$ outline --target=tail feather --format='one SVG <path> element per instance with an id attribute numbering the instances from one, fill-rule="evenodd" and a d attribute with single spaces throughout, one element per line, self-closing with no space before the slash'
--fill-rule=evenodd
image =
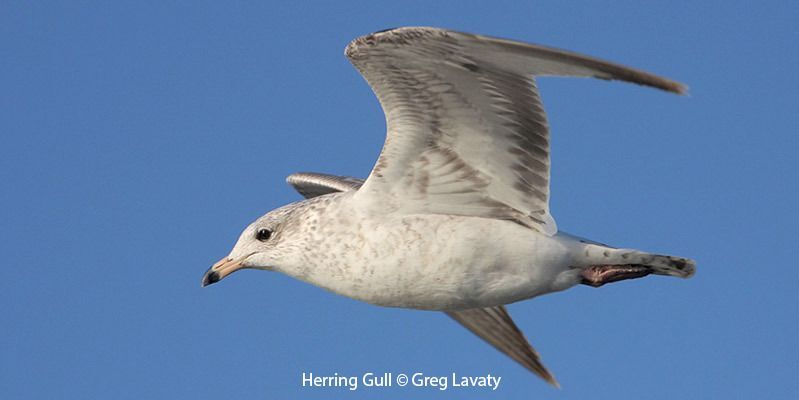
<path id="1" fill-rule="evenodd" d="M 639 252 L 641 260 L 640 264 L 650 268 L 654 274 L 672 276 L 684 278 L 691 278 L 695 273 L 695 261 L 690 259 L 672 256 L 641 253 Z"/>
<path id="2" fill-rule="evenodd" d="M 667 255 L 654 254 L 630 249 L 619 249 L 591 243 L 585 245 L 584 256 L 582 262 L 585 267 L 598 266 L 617 266 L 621 267 L 626 266 L 645 267 L 651 274 L 671 276 L 685 278 L 689 278 L 695 274 L 695 261 L 691 259 Z"/>

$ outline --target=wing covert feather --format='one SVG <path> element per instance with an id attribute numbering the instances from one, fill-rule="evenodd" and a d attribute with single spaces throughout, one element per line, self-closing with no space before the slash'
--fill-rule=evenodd
<path id="1" fill-rule="evenodd" d="M 356 197 L 366 209 L 373 207 L 375 212 L 436 213 L 512 220 L 550 235 L 556 234 L 557 228 L 549 212 L 550 144 L 548 123 L 533 76 L 548 75 L 593 77 L 626 81 L 680 93 L 686 90 L 681 84 L 640 71 L 578 54 L 546 47 L 434 28 L 412 27 L 390 30 L 360 37 L 347 46 L 345 53 L 373 89 L 385 113 L 387 124 L 386 141 L 374 168 Z"/>

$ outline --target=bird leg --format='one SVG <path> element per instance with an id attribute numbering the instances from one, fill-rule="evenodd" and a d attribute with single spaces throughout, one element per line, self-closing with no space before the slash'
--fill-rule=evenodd
<path id="1" fill-rule="evenodd" d="M 639 278 L 649 275 L 653 271 L 649 267 L 642 265 L 632 264 L 626 265 L 593 265 L 588 267 L 582 271 L 582 279 L 581 283 L 593 287 L 599 287 L 605 284 L 623 280 Z"/>

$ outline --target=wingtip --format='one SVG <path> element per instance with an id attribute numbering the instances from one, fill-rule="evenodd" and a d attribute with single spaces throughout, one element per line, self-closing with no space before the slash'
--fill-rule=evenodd
<path id="1" fill-rule="evenodd" d="M 541 369 L 531 369 L 534 373 L 552 386 L 558 389 L 561 389 L 561 385 L 550 371 L 546 369 L 543 365 L 539 365 Z"/>
<path id="2" fill-rule="evenodd" d="M 683 269 L 686 275 L 682 276 L 685 280 L 694 276 L 696 272 L 696 261 L 692 259 L 685 259 L 685 265 L 686 265 Z"/>
<path id="3" fill-rule="evenodd" d="M 688 95 L 689 87 L 683 83 L 665 78 L 645 72 L 630 69 L 629 71 L 635 71 L 635 74 L 619 75 L 610 79 L 618 79 L 645 86 L 656 88 L 668 92 L 683 96 Z"/>
<path id="4" fill-rule="evenodd" d="M 546 377 L 542 376 L 546 382 L 550 384 L 552 386 L 557 389 L 562 389 L 561 385 L 559 383 L 555 378 L 555 377 L 550 374 L 549 373 Z"/>
<path id="5" fill-rule="evenodd" d="M 671 82 L 673 83 L 673 87 L 667 90 L 676 94 L 683 96 L 690 96 L 689 90 L 688 86 L 682 83 L 678 82 Z"/>

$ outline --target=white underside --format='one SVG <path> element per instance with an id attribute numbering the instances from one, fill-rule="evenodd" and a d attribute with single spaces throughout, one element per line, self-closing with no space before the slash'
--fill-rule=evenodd
<path id="1" fill-rule="evenodd" d="M 318 229 L 309 232 L 306 248 L 325 253 L 322 258 L 309 254 L 298 259 L 295 268 L 284 268 L 283 272 L 348 297 L 383 306 L 437 310 L 453 310 L 506 304 L 569 288 L 581 282 L 579 266 L 585 265 L 581 258 L 587 245 L 568 235 L 547 236 L 513 222 L 483 218 L 440 215 L 363 215 L 352 206 L 351 197 L 343 195 L 335 206 L 318 210 Z"/>

